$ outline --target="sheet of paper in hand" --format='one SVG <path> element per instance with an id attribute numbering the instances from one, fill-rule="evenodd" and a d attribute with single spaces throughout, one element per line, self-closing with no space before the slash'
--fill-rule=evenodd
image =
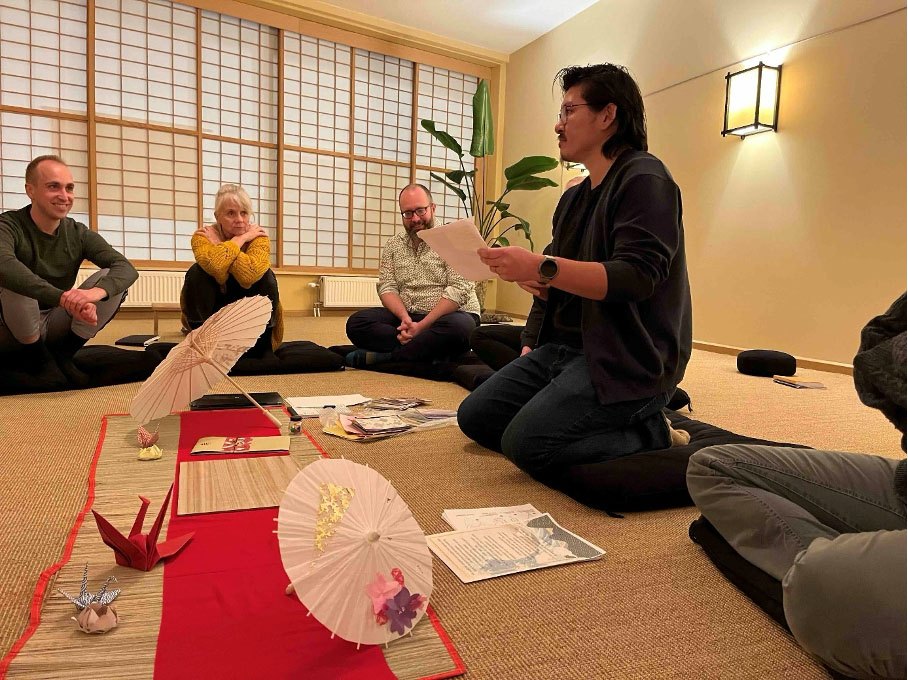
<path id="1" fill-rule="evenodd" d="M 259 453 L 268 453 L 289 451 L 290 445 L 290 436 L 284 435 L 282 436 L 228 437 L 206 437 L 199 439 L 191 451 L 192 455 Z"/>
<path id="2" fill-rule="evenodd" d="M 456 271 L 466 279 L 474 281 L 481 281 L 497 278 L 491 269 L 480 260 L 477 250 L 487 245 L 480 235 L 474 222 L 470 220 L 462 219 L 441 226 L 419 231 L 417 235 L 421 238 L 443 259 Z"/>

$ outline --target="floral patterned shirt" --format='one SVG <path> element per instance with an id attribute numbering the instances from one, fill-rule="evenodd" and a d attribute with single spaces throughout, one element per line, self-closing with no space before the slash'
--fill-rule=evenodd
<path id="1" fill-rule="evenodd" d="M 400 296 L 408 312 L 429 313 L 442 297 L 457 303 L 464 312 L 479 315 L 480 309 L 473 283 L 457 273 L 434 251 L 422 239 L 414 251 L 407 233 L 400 233 L 389 239 L 382 252 L 379 268 L 378 294 L 395 293 Z"/>

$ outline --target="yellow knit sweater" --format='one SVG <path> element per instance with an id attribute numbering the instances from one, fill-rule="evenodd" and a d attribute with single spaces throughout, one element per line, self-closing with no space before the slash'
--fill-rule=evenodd
<path id="1" fill-rule="evenodd" d="M 241 286 L 247 289 L 260 279 L 270 267 L 270 240 L 264 236 L 256 238 L 241 248 L 230 240 L 215 245 L 203 234 L 194 234 L 191 240 L 191 245 L 195 259 L 202 269 L 223 286 L 231 275 Z M 272 348 L 277 349 L 281 344 L 284 332 L 282 306 L 278 302 L 272 334 Z M 188 327 L 184 312 L 183 319 L 184 327 Z"/>

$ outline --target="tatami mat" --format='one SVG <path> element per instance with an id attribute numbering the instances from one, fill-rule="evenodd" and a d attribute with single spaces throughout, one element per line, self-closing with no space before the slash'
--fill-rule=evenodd
<path id="1" fill-rule="evenodd" d="M 444 508 L 530 503 L 552 514 L 559 523 L 608 551 L 601 561 L 543 570 L 465 585 L 436 560 L 433 603 L 467 667 L 467 677 L 500 680 L 534 678 L 821 678 L 826 673 L 802 652 L 782 630 L 723 579 L 687 536 L 687 526 L 697 515 L 694 508 L 631 514 L 616 520 L 539 485 L 498 456 L 471 443 L 455 427 L 362 444 L 317 434 L 316 439 L 330 454 L 369 463 L 393 481 L 427 534 L 448 529 L 439 516 Z M 86 480 L 103 413 L 125 412 L 138 384 L 49 395 L 0 397 L 0 602 L 0 655 L 5 653 L 26 627 L 31 594 L 42 570 L 59 559 L 68 530 L 86 498 Z M 898 435 L 883 416 L 858 403 L 850 376 L 810 371 L 799 374 L 826 383 L 827 390 L 795 390 L 737 373 L 734 357 L 695 351 L 683 385 L 693 398 L 694 417 L 744 434 L 826 448 L 899 456 Z M 278 391 L 287 396 L 360 392 L 369 396 L 421 396 L 442 408 L 455 408 L 467 393 L 457 385 L 350 370 L 338 373 L 238 378 L 247 391 Z M 326 345 L 345 342 L 342 318 L 289 318 L 287 338 L 308 339 Z M 105 329 L 107 341 L 132 332 L 148 332 L 148 321 Z M 70 677 L 83 676 L 75 667 Z"/>

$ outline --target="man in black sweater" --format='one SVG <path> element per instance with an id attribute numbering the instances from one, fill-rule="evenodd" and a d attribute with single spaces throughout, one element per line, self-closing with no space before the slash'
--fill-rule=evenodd
<path id="1" fill-rule="evenodd" d="M 0 214 L 0 354 L 4 370 L 25 370 L 46 387 L 85 386 L 89 378 L 71 363 L 73 355 L 111 319 L 118 309 L 129 287 L 138 277 L 136 270 L 124 256 L 112 248 L 101 236 L 67 216 L 74 202 L 74 184 L 72 174 L 62 159 L 56 156 L 38 156 L 26 168 L 25 186 L 31 205 Z M 87 260 L 101 268 L 78 288 L 73 288 L 82 260 Z"/>
<path id="2" fill-rule="evenodd" d="M 515 282 L 547 303 L 537 348 L 501 369 L 464 400 L 457 414 L 462 431 L 479 443 L 503 454 L 540 480 L 563 466 L 602 461 L 640 451 L 669 447 L 671 437 L 662 410 L 682 378 L 691 352 L 691 304 L 684 245 L 680 191 L 662 162 L 647 152 L 645 114 L 639 88 L 623 66 L 603 65 L 564 68 L 558 75 L 564 95 L 556 127 L 562 160 L 581 163 L 589 170 L 589 179 L 564 193 L 554 213 L 551 256 L 540 255 L 519 247 L 480 248 L 479 255 L 501 279 Z"/>

